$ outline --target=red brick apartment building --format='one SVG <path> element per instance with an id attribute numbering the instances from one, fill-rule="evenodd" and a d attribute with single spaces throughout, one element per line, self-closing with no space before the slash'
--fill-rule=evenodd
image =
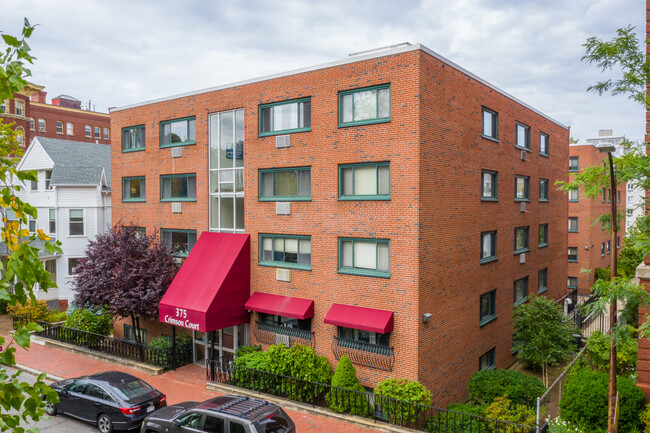
<path id="1" fill-rule="evenodd" d="M 595 268 L 607 268 L 611 263 L 611 255 L 615 246 L 611 245 L 611 235 L 606 226 L 596 221 L 599 216 L 611 213 L 611 205 L 612 193 L 611 188 L 604 188 L 601 196 L 594 199 L 585 197 L 583 190 L 573 190 L 568 195 L 569 206 L 568 245 L 568 287 L 572 289 L 577 288 L 580 295 L 589 295 L 594 282 Z M 602 164 L 607 158 L 607 154 L 600 152 L 593 144 L 571 144 L 569 148 L 569 173 L 576 173 L 587 167 Z M 626 185 L 622 184 L 616 192 L 617 210 L 622 211 L 626 205 Z M 625 224 L 620 224 L 616 248 L 620 248 L 625 236 Z M 590 272 L 580 272 L 584 269 Z"/>
<path id="2" fill-rule="evenodd" d="M 299 341 L 311 345 L 334 364 L 344 352 L 352 358 L 362 383 L 370 388 L 389 376 L 421 380 L 434 393 L 436 405 L 464 399 L 468 377 L 480 368 L 506 367 L 513 362 L 511 317 L 514 306 L 537 294 L 559 299 L 567 291 L 567 198 L 552 186 L 556 180 L 567 180 L 569 129 L 421 45 L 407 45 L 354 56 L 342 61 L 111 109 L 113 142 L 112 153 L 113 190 L 121 199 L 113 203 L 113 220 L 141 227 L 177 248 L 187 258 L 160 305 L 160 321 L 194 330 L 196 362 L 209 355 L 206 340 L 214 339 L 218 356 L 232 352 L 237 344 Z M 150 324 L 148 337 L 170 332 L 169 324 Z"/>
<path id="3" fill-rule="evenodd" d="M 42 86 L 30 84 L 25 89 L 14 94 L 14 99 L 0 101 L 0 118 L 4 122 L 11 122 L 15 123 L 14 129 L 19 132 L 19 140 L 24 147 L 28 146 L 33 137 L 37 136 L 71 140 L 83 142 L 96 142 L 102 144 L 110 144 L 110 115 L 81 109 L 81 101 L 67 95 L 61 95 L 52 99 L 52 104 L 47 104 L 46 100 L 47 94 Z"/>

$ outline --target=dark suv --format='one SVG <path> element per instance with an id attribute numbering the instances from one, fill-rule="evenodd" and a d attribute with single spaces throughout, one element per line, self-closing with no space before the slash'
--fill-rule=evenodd
<path id="1" fill-rule="evenodd" d="M 283 409 L 271 403 L 253 398 L 227 395 L 214 398 L 201 403 L 195 402 L 185 402 L 160 409 L 146 418 L 141 428 L 141 433 L 177 433 L 194 432 L 219 433 L 295 433 L 295 424 Z"/>

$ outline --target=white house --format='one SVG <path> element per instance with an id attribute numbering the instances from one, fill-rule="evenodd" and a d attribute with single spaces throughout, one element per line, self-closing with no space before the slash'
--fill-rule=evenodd
<path id="1" fill-rule="evenodd" d="M 29 182 L 16 194 L 22 199 L 38 209 L 37 219 L 29 224 L 30 233 L 42 228 L 52 239 L 61 240 L 63 255 L 51 256 L 43 256 L 47 270 L 53 275 L 58 287 L 45 292 L 37 290 L 37 298 L 46 300 L 51 307 L 66 308 L 69 301 L 74 299 L 72 271 L 78 259 L 84 256 L 84 251 L 89 241 L 110 229 L 111 225 L 110 156 L 110 145 L 80 142 L 42 137 L 35 137 L 18 165 L 18 169 L 26 171 L 35 170 L 38 175 L 38 182 Z"/>

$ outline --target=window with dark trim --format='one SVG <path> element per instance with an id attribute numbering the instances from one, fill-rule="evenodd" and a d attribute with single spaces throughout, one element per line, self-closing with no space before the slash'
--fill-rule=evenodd
<path id="1" fill-rule="evenodd" d="M 604 257 L 605 255 L 605 242 L 602 242 L 601 245 L 601 254 L 600 252 L 601 257 Z"/>
<path id="2" fill-rule="evenodd" d="M 338 326 L 338 345 L 342 346 L 346 346 L 346 342 L 355 342 L 364 343 L 368 345 L 373 345 L 377 346 L 390 347 L 390 332 L 383 334 L 374 332 Z M 354 347 L 362 350 L 371 348 L 363 345 L 356 346 Z"/>
<path id="3" fill-rule="evenodd" d="M 529 201 L 529 177 L 527 176 L 515 175 L 515 201 Z"/>
<path id="4" fill-rule="evenodd" d="M 578 227 L 578 217 L 569 217 L 568 230 L 570 232 L 577 232 L 579 231 Z"/>
<path id="5" fill-rule="evenodd" d="M 487 263 L 492 261 L 497 260 L 496 251 L 496 231 L 490 231 L 481 233 L 481 248 L 480 263 Z"/>
<path id="6" fill-rule="evenodd" d="M 569 202 L 578 202 L 579 200 L 579 192 L 578 188 L 573 188 L 575 189 L 570 189 L 568 193 L 568 198 Z"/>
<path id="7" fill-rule="evenodd" d="M 539 227 L 538 245 L 539 247 L 540 248 L 548 246 L 548 223 L 544 223 L 546 224 L 540 224 Z"/>
<path id="8" fill-rule="evenodd" d="M 391 120 L 390 88 L 390 84 L 344 91 L 339 92 L 339 126 L 351 126 L 375 123 L 387 122 Z"/>
<path id="9" fill-rule="evenodd" d="M 263 234 L 259 234 L 259 241 L 260 246 L 259 253 L 259 264 L 262 265 L 311 270 L 311 236 Z"/>
<path id="10" fill-rule="evenodd" d="M 568 261 L 571 262 L 577 262 L 578 260 L 578 248 L 576 247 L 568 247 Z"/>
<path id="11" fill-rule="evenodd" d="M 515 147 L 523 149 L 530 151 L 530 127 L 526 125 L 516 122 L 516 132 Z"/>
<path id="12" fill-rule="evenodd" d="M 301 99 L 286 101 L 264 104 L 259 106 L 259 136 L 289 133 L 311 131 L 311 98 L 303 98 Z"/>
<path id="13" fill-rule="evenodd" d="M 99 139 L 101 136 L 101 130 L 99 126 L 95 126 L 94 129 L 94 138 L 95 138 Z"/>
<path id="14" fill-rule="evenodd" d="M 193 230 L 161 229 L 161 235 L 162 243 L 166 245 L 172 249 L 175 256 L 182 257 L 187 257 L 196 242 L 197 236 L 197 232 Z"/>
<path id="15" fill-rule="evenodd" d="M 134 328 L 130 325 L 124 324 L 124 340 L 135 342 L 136 341 L 135 336 Z M 146 345 L 148 341 L 147 336 L 147 330 L 140 328 L 139 331 L 139 342 Z"/>
<path id="16" fill-rule="evenodd" d="M 122 151 L 124 152 L 145 150 L 145 125 L 139 125 L 135 126 L 127 127 L 122 129 Z M 89 125 L 86 125 L 86 136 L 89 137 L 90 136 L 91 128 Z"/>
<path id="17" fill-rule="evenodd" d="M 379 163 L 344 164 L 339 166 L 339 199 L 344 200 L 390 200 L 390 162 L 381 162 Z"/>
<path id="18" fill-rule="evenodd" d="M 514 254 L 518 254 L 529 251 L 529 226 L 523 227 L 516 227 L 514 230 Z"/>
<path id="19" fill-rule="evenodd" d="M 575 156 L 576 157 L 569 157 L 569 172 L 578 172 L 579 170 L 579 157 Z"/>
<path id="20" fill-rule="evenodd" d="M 611 240 L 608 240 L 606 244 L 606 253 L 609 254 L 610 254 L 611 250 L 610 251 L 611 247 Z"/>
<path id="21" fill-rule="evenodd" d="M 92 137 L 92 129 L 91 125 L 85 125 L 85 137 L 89 137 L 88 138 Z"/>
<path id="22" fill-rule="evenodd" d="M 63 134 L 63 122 L 61 121 L 56 121 L 56 133 L 59 134 Z"/>
<path id="23" fill-rule="evenodd" d="M 578 278 L 576 277 L 568 277 L 568 288 L 571 289 L 576 289 L 578 286 Z"/>
<path id="24" fill-rule="evenodd" d="M 35 233 L 36 231 L 36 220 L 34 220 L 30 215 L 28 222 L 28 229 L 30 233 Z"/>
<path id="25" fill-rule="evenodd" d="M 547 156 L 549 156 L 549 138 L 548 134 L 542 133 L 540 133 L 540 155 Z"/>
<path id="26" fill-rule="evenodd" d="M 145 179 L 144 175 L 139 177 L 127 177 L 123 178 L 123 183 L 122 188 L 123 196 L 122 200 L 126 202 L 144 202 L 146 199 L 145 190 L 146 192 L 145 183 Z"/>
<path id="27" fill-rule="evenodd" d="M 480 296 L 480 317 L 479 326 L 482 326 L 496 319 L 496 290 L 493 290 Z"/>
<path id="28" fill-rule="evenodd" d="M 494 140 L 498 140 L 498 113 L 485 107 L 482 107 L 482 137 Z"/>
<path id="29" fill-rule="evenodd" d="M 190 174 L 160 175 L 161 184 L 161 201 L 196 201 L 196 174 Z"/>
<path id="30" fill-rule="evenodd" d="M 259 201 L 290 201 L 311 200 L 311 167 L 298 167 L 295 168 L 260 169 L 259 173 Z"/>
<path id="31" fill-rule="evenodd" d="M 196 143 L 196 122 L 195 117 L 184 118 L 164 121 L 160 122 L 160 147 L 170 147 L 188 145 L 192 145 Z"/>
<path id="32" fill-rule="evenodd" d="M 56 209 L 49 209 L 49 233 L 53 235 L 56 231 Z"/>
<path id="33" fill-rule="evenodd" d="M 549 180 L 547 179 L 539 179 L 539 200 L 542 201 L 548 201 L 549 184 Z"/>
<path id="34" fill-rule="evenodd" d="M 311 332 L 312 328 L 312 319 L 298 319 L 284 316 L 268 314 L 264 313 L 259 313 L 259 321 L 261 324 L 265 324 L 269 325 L 273 327 L 281 328 L 296 329 Z"/>
<path id="35" fill-rule="evenodd" d="M 545 268 L 538 271 L 538 294 L 540 294 L 548 290 L 548 268 Z"/>
<path id="36" fill-rule="evenodd" d="M 339 273 L 381 277 L 390 277 L 390 241 L 386 239 L 339 238 Z"/>
<path id="37" fill-rule="evenodd" d="M 84 209 L 69 209 L 69 236 L 84 236 Z"/>
<path id="38" fill-rule="evenodd" d="M 81 258 L 68 258 L 68 275 L 73 275 L 74 271 L 74 268 L 78 265 Z"/>
<path id="39" fill-rule="evenodd" d="M 484 354 L 479 358 L 479 370 L 490 370 L 496 368 L 495 363 L 495 348 L 492 348 Z"/>
<path id="40" fill-rule="evenodd" d="M 497 172 L 488 170 L 481 170 L 481 199 L 485 201 L 494 201 L 498 200 L 497 195 Z"/>
<path id="41" fill-rule="evenodd" d="M 513 299 L 515 304 L 519 304 L 523 303 L 527 300 L 528 296 L 528 275 L 526 277 L 519 279 L 514 282 Z"/>

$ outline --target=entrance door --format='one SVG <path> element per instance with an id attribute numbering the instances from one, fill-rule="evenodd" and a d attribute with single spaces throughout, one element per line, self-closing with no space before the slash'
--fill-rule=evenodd
<path id="1" fill-rule="evenodd" d="M 248 344 L 248 324 L 241 324 L 233 327 L 230 327 L 215 331 L 213 335 L 216 334 L 214 345 L 214 358 L 218 359 L 223 358 L 230 360 L 239 346 Z M 211 351 L 208 333 L 193 331 L 194 347 L 194 353 L 193 358 L 195 363 L 202 365 L 206 364 L 205 360 L 211 358 Z"/>

